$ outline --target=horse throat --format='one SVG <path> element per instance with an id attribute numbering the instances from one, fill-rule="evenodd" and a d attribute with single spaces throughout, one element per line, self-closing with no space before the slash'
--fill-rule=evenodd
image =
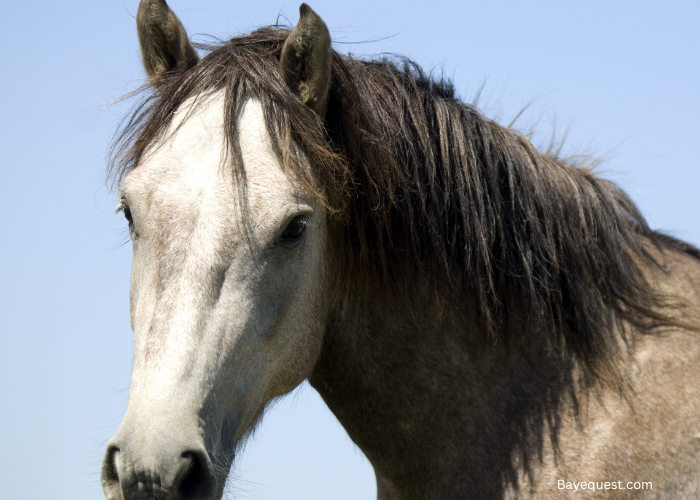
<path id="1" fill-rule="evenodd" d="M 547 443 L 556 442 L 556 424 L 563 406 L 572 406 L 573 369 L 567 369 L 544 357 L 536 360 L 511 355 L 498 342 L 486 347 L 473 340 L 475 326 L 432 307 L 403 309 L 391 300 L 384 301 L 374 298 L 343 310 L 343 318 L 327 332 L 322 352 L 310 380 L 356 444 L 361 448 L 375 468 L 380 498 L 465 498 L 499 498 L 508 488 L 517 487 L 518 478 L 529 471 Z"/>

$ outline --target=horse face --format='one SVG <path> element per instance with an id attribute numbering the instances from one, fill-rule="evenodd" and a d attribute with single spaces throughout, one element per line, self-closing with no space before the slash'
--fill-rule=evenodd
<path id="1" fill-rule="evenodd" d="M 241 148 L 245 167 L 245 188 L 234 185 L 224 165 L 223 91 L 202 101 L 192 110 L 186 105 L 179 111 L 163 143 L 154 148 L 125 181 L 122 198 L 133 242 L 133 262 L 131 284 L 131 319 L 134 332 L 134 362 L 127 414 L 107 448 L 102 473 L 103 488 L 109 500 L 151 498 L 207 499 L 220 497 L 236 444 L 252 428 L 268 401 L 293 389 L 311 372 L 321 346 L 324 320 L 325 273 L 324 256 L 326 215 L 318 203 L 288 178 L 273 153 L 259 102 L 248 101 L 239 122 Z"/>

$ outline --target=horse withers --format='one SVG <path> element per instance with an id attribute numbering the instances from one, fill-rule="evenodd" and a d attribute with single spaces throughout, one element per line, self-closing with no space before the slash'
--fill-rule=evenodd
<path id="1" fill-rule="evenodd" d="M 105 452 L 101 483 L 109 500 L 219 500 L 234 457 L 270 402 L 308 379 L 374 466 L 379 499 L 566 498 L 586 493 L 593 498 L 700 498 L 700 251 L 650 229 L 632 201 L 613 184 L 592 174 L 589 164 L 572 165 L 552 154 L 538 152 L 524 136 L 484 118 L 474 107 L 457 100 L 450 82 L 431 79 L 405 58 L 365 61 L 335 53 L 325 23 L 304 3 L 295 29 L 264 28 L 213 47 L 200 61 L 181 24 L 164 0 L 142 0 L 137 16 L 138 32 L 151 91 L 125 124 L 113 148 L 110 172 L 118 186 L 133 245 L 131 316 L 134 333 L 134 364 L 127 413 Z"/>

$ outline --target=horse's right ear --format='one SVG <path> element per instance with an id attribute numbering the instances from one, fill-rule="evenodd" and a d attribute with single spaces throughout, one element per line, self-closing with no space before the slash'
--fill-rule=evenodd
<path id="1" fill-rule="evenodd" d="M 153 84 L 157 85 L 165 74 L 174 71 L 183 71 L 195 65 L 199 58 L 188 38 L 185 30 L 180 21 L 164 0 L 141 0 L 136 17 L 138 35 L 140 44 L 143 63 L 149 78 Z"/>
<path id="2" fill-rule="evenodd" d="M 315 110 L 321 117 L 325 116 L 331 80 L 331 70 L 332 54 L 330 34 L 327 27 L 323 21 L 306 3 L 300 5 L 300 19 L 283 46 L 280 61 L 280 71 L 285 81 L 292 91 L 299 96 L 303 103 Z"/>

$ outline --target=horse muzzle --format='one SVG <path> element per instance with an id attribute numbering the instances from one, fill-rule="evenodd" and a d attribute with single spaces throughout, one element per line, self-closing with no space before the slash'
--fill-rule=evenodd
<path id="1" fill-rule="evenodd" d="M 101 479 L 103 490 L 108 500 L 214 500 L 217 489 L 213 465 L 201 439 L 184 440 L 174 437 L 167 439 L 158 439 L 151 436 L 126 435 L 118 433 L 108 444 L 102 464 Z"/>

